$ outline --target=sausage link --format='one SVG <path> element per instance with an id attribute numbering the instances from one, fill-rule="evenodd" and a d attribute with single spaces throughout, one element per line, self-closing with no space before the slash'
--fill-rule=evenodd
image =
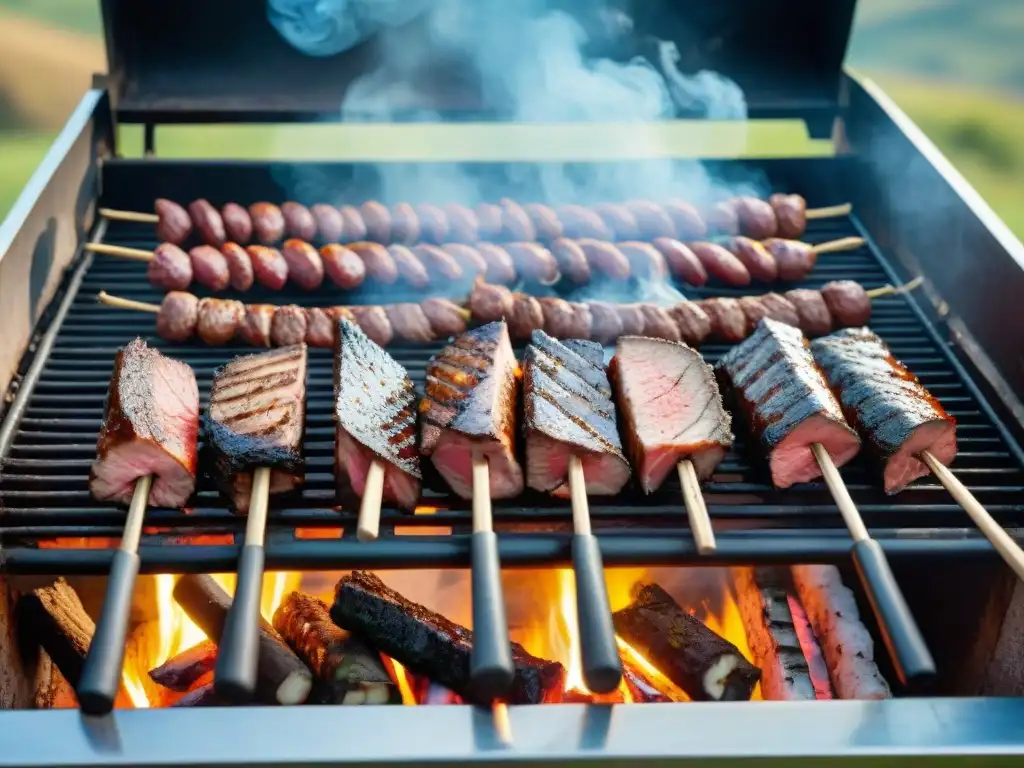
<path id="1" fill-rule="evenodd" d="M 750 284 L 751 278 L 749 271 L 739 259 L 725 248 L 715 243 L 709 242 L 694 242 L 689 244 L 690 249 L 700 261 L 709 275 L 729 285 L 736 286 L 745 286 Z"/>
<path id="2" fill-rule="evenodd" d="M 695 206 L 685 201 L 673 199 L 667 202 L 664 206 L 665 211 L 672 221 L 676 231 L 676 237 L 684 241 L 698 240 L 706 237 L 708 230 L 707 225 Z"/>
<path id="3" fill-rule="evenodd" d="M 591 301 L 589 304 L 591 316 L 591 339 L 603 345 L 611 344 L 623 334 L 623 324 L 615 305 L 600 301 Z"/>
<path id="4" fill-rule="evenodd" d="M 445 213 L 440 207 L 429 204 L 420 204 L 414 207 L 419 220 L 421 238 L 425 241 L 434 244 L 441 244 L 447 239 L 448 231 L 448 219 Z"/>
<path id="5" fill-rule="evenodd" d="M 147 268 L 147 277 L 151 284 L 166 291 L 182 291 L 188 289 L 193 281 L 193 270 L 190 256 L 179 247 L 171 242 L 164 242 L 157 246 Z"/>
<path id="6" fill-rule="evenodd" d="M 475 283 L 470 296 L 469 307 L 474 321 L 478 323 L 486 323 L 505 319 L 512 315 L 514 304 L 514 297 L 511 291 L 505 286 L 486 283 L 478 279 Z"/>
<path id="7" fill-rule="evenodd" d="M 640 305 L 644 320 L 644 335 L 651 337 L 677 342 L 681 341 L 681 334 L 677 323 L 667 310 L 654 304 L 646 303 Z"/>
<path id="8" fill-rule="evenodd" d="M 230 283 L 230 274 L 227 261 L 221 251 L 210 245 L 202 245 L 192 248 L 189 252 L 193 273 L 195 281 L 213 291 L 221 291 L 227 288 Z"/>
<path id="9" fill-rule="evenodd" d="M 550 335 L 558 339 L 579 338 L 575 335 L 577 328 L 574 311 L 568 302 L 563 299 L 555 297 L 544 297 L 537 299 L 541 307 L 544 319 L 543 330 Z"/>
<path id="10" fill-rule="evenodd" d="M 344 217 L 338 209 L 331 205 L 323 203 L 318 203 L 310 207 L 310 212 L 314 219 L 319 240 L 324 243 L 341 243 L 345 233 L 345 224 Z"/>
<path id="11" fill-rule="evenodd" d="M 281 208 L 269 202 L 257 202 L 249 206 L 249 212 L 256 237 L 260 243 L 268 246 L 278 243 L 284 238 L 285 230 L 285 220 Z"/>
<path id="12" fill-rule="evenodd" d="M 637 218 L 634 214 L 626 205 L 618 204 L 603 203 L 593 206 L 593 211 L 601 218 L 604 223 L 612 232 L 615 239 L 625 241 L 636 240 L 642 237 Z"/>
<path id="13" fill-rule="evenodd" d="M 465 206 L 453 203 L 445 206 L 444 210 L 448 223 L 448 231 L 447 236 L 450 241 L 461 243 L 473 243 L 480 239 L 479 232 L 479 227 L 476 215 L 472 210 Z"/>
<path id="14" fill-rule="evenodd" d="M 724 235 L 735 235 L 740 233 L 738 214 L 733 201 L 721 201 L 712 206 L 707 215 L 707 224 L 711 230 Z"/>
<path id="15" fill-rule="evenodd" d="M 833 327 L 832 317 L 821 291 L 806 289 L 795 289 L 786 292 L 785 296 L 796 308 L 800 327 L 807 336 L 820 336 L 830 333 Z"/>
<path id="16" fill-rule="evenodd" d="M 424 343 L 435 340 L 436 336 L 432 328 L 428 318 L 419 304 L 407 302 L 405 303 L 390 304 L 384 307 L 388 320 L 392 327 L 394 336 L 405 341 Z"/>
<path id="17" fill-rule="evenodd" d="M 278 306 L 272 319 L 271 332 L 271 338 L 274 346 L 288 346 L 301 343 L 305 340 L 308 322 L 304 309 L 295 305 Z"/>
<path id="18" fill-rule="evenodd" d="M 205 243 L 220 249 L 226 240 L 226 235 L 223 221 L 217 209 L 208 201 L 204 199 L 197 199 L 190 204 L 188 210 L 193 226 Z"/>
<path id="19" fill-rule="evenodd" d="M 756 240 L 762 240 L 777 235 L 778 225 L 774 210 L 768 202 L 751 196 L 743 196 L 734 199 L 734 206 L 737 216 L 740 233 L 748 236 Z"/>
<path id="20" fill-rule="evenodd" d="M 317 237 L 317 227 L 315 218 L 308 207 L 293 201 L 287 201 L 281 205 L 281 211 L 284 218 L 286 234 L 292 238 L 309 241 Z"/>
<path id="21" fill-rule="evenodd" d="M 195 333 L 198 321 L 198 308 L 199 300 L 194 294 L 178 291 L 173 291 L 166 294 L 161 304 L 156 320 L 156 329 L 159 336 L 169 341 L 182 342 L 191 338 Z"/>
<path id="22" fill-rule="evenodd" d="M 192 221 L 186 209 L 177 203 L 165 198 L 159 198 L 155 200 L 154 210 L 159 219 L 156 228 L 157 239 L 177 245 L 184 243 L 192 232 Z"/>
<path id="23" fill-rule="evenodd" d="M 806 201 L 802 196 L 795 194 L 774 194 L 769 197 L 769 203 L 772 207 L 777 221 L 777 231 L 775 235 L 780 238 L 795 239 L 802 237 L 806 230 Z"/>
<path id="24" fill-rule="evenodd" d="M 678 240 L 671 238 L 657 238 L 652 243 L 663 256 L 670 272 L 676 279 L 694 286 L 702 286 L 706 284 L 708 279 L 708 273 L 704 266 L 691 249 L 686 245 Z"/>
<path id="25" fill-rule="evenodd" d="M 509 243 L 504 246 L 515 266 L 515 270 L 519 277 L 529 281 L 533 281 L 543 285 L 551 285 L 557 282 L 560 276 L 557 261 L 550 251 L 539 243 L 522 242 L 524 243 Z"/>
<path id="26" fill-rule="evenodd" d="M 589 238 L 582 238 L 577 241 L 585 254 L 592 273 L 596 272 L 615 281 L 621 281 L 628 280 L 631 274 L 630 262 L 626 257 L 616 246 L 611 243 Z"/>
<path id="27" fill-rule="evenodd" d="M 827 283 L 822 287 L 821 292 L 823 298 L 833 319 L 839 327 L 854 327 L 866 325 L 870 318 L 871 312 L 871 300 L 862 286 L 854 281 L 841 280 Z"/>
<path id="28" fill-rule="evenodd" d="M 273 318 L 276 310 L 276 306 L 265 304 L 251 304 L 245 306 L 245 313 L 236 332 L 236 336 L 251 346 L 260 347 L 271 347 L 271 330 Z"/>
<path id="29" fill-rule="evenodd" d="M 504 285 L 513 284 L 517 279 L 517 272 L 515 264 L 511 255 L 507 249 L 499 245 L 483 242 L 477 243 L 475 249 L 485 264 L 486 270 L 484 274 L 488 282 Z M 457 244 L 446 244 L 445 248 L 449 253 L 456 254 L 449 248 L 474 250 L 468 246 Z M 468 257 L 468 250 L 465 255 Z"/>
<path id="30" fill-rule="evenodd" d="M 528 340 L 534 330 L 543 329 L 545 324 L 544 312 L 539 301 L 534 297 L 526 294 L 516 293 L 514 299 L 512 314 L 508 321 L 509 331 L 512 338 L 516 340 Z"/>
<path id="31" fill-rule="evenodd" d="M 551 252 L 556 261 L 559 272 L 572 283 L 576 285 L 587 285 L 591 279 L 591 271 L 587 256 L 582 247 L 574 240 L 566 238 L 558 238 L 551 244 Z"/>
<path id="32" fill-rule="evenodd" d="M 287 282 L 288 276 L 288 265 L 281 253 L 275 248 L 259 245 L 250 245 L 246 249 L 252 263 L 255 279 L 260 285 L 272 290 L 281 290 Z"/>
<path id="33" fill-rule="evenodd" d="M 211 298 L 204 298 L 199 301 L 196 331 L 200 338 L 207 344 L 213 346 L 221 346 L 232 340 L 245 314 L 245 307 L 240 301 Z"/>
<path id="34" fill-rule="evenodd" d="M 348 244 L 349 249 L 355 252 L 364 262 L 366 276 L 380 283 L 387 285 L 394 284 L 398 278 L 398 268 L 385 246 L 376 242 L 361 241 Z"/>
<path id="35" fill-rule="evenodd" d="M 391 242 L 406 245 L 414 244 L 420 239 L 421 231 L 419 218 L 414 208 L 409 203 L 398 203 L 391 207 Z"/>
<path id="36" fill-rule="evenodd" d="M 421 306 L 429 321 L 432 329 L 437 337 L 444 338 L 457 335 L 464 332 L 467 327 L 467 312 L 450 300 L 438 298 L 432 298 L 421 302 Z"/>
<path id="37" fill-rule="evenodd" d="M 615 245 L 629 262 L 631 274 L 636 277 L 648 280 L 665 280 L 668 275 L 668 269 L 664 258 L 659 250 L 650 244 L 642 242 L 620 242 Z"/>
<path id="38" fill-rule="evenodd" d="M 305 336 L 306 343 L 312 347 L 329 348 L 333 346 L 335 334 L 335 322 L 330 312 L 322 308 L 305 308 L 307 326 Z"/>
<path id="39" fill-rule="evenodd" d="M 726 297 L 718 297 L 699 301 L 695 303 L 707 314 L 711 322 L 711 336 L 720 340 L 728 342 L 737 342 L 745 338 L 746 328 L 746 317 L 742 307 L 737 299 Z"/>
<path id="40" fill-rule="evenodd" d="M 666 211 L 659 205 L 653 202 L 645 200 L 635 200 L 626 203 L 626 207 L 635 216 L 640 237 L 646 240 L 651 240 L 658 237 L 677 237 L 675 226 Z"/>
<path id="41" fill-rule="evenodd" d="M 677 326 L 682 341 L 694 347 L 698 346 L 708 338 L 712 329 L 712 321 L 706 312 L 696 302 L 684 301 L 675 304 L 668 311 Z"/>
<path id="42" fill-rule="evenodd" d="M 505 198 L 500 201 L 502 224 L 500 238 L 505 242 L 532 241 L 537 240 L 537 232 L 529 215 L 518 203 L 511 199 Z"/>
<path id="43" fill-rule="evenodd" d="M 622 327 L 622 335 L 640 336 L 645 334 L 645 316 L 641 305 L 636 303 L 622 304 L 615 305 Z"/>
<path id="44" fill-rule="evenodd" d="M 546 205 L 534 203 L 528 203 L 523 206 L 533 225 L 538 239 L 542 242 L 549 243 L 563 236 L 563 226 L 556 213 L 552 208 Z"/>
<path id="45" fill-rule="evenodd" d="M 760 282 L 771 283 L 777 281 L 779 274 L 778 264 L 772 255 L 761 242 L 742 236 L 737 236 L 732 239 L 728 250 L 740 260 L 747 269 L 752 279 Z"/>
<path id="46" fill-rule="evenodd" d="M 430 282 L 430 275 L 422 262 L 409 247 L 399 244 L 388 245 L 388 250 L 398 270 L 400 278 L 408 285 L 417 289 L 426 288 Z"/>
<path id="47" fill-rule="evenodd" d="M 362 204 L 358 209 L 366 228 L 366 238 L 370 241 L 380 244 L 388 244 L 391 240 L 391 214 L 389 209 L 381 203 L 376 201 L 369 201 Z"/>
<path id="48" fill-rule="evenodd" d="M 343 245 L 336 243 L 330 243 L 320 248 L 320 255 L 326 276 L 338 287 L 345 290 L 351 290 L 359 287 L 365 281 L 366 271 L 364 262 L 355 252 Z"/>
<path id="49" fill-rule="evenodd" d="M 502 231 L 502 210 L 500 206 L 492 203 L 480 203 L 473 209 L 476 216 L 479 240 L 494 241 L 500 239 Z"/>
<path id="50" fill-rule="evenodd" d="M 778 272 L 778 279 L 787 282 L 794 282 L 804 279 L 812 270 L 816 262 L 816 254 L 811 245 L 795 240 L 775 238 L 769 238 L 762 242 L 764 246 L 776 261 Z"/>
<path id="51" fill-rule="evenodd" d="M 592 238 L 596 240 L 610 240 L 613 235 L 612 230 L 608 227 L 597 213 L 585 207 L 578 205 L 564 205 L 559 208 L 557 212 L 562 225 L 563 235 L 570 238 Z"/>
<path id="52" fill-rule="evenodd" d="M 370 339 L 382 347 L 386 347 L 394 339 L 394 332 L 385 310 L 380 306 L 372 305 L 370 306 L 351 306 L 350 310 L 358 326 Z"/>
<path id="53" fill-rule="evenodd" d="M 343 243 L 347 243 L 358 242 L 366 240 L 368 236 L 367 227 L 360 212 L 356 207 L 349 205 L 340 206 L 338 210 L 342 217 L 343 221 Z"/>
<path id="54" fill-rule="evenodd" d="M 432 282 L 455 281 L 461 280 L 466 276 L 481 274 L 486 270 L 486 264 L 478 253 L 474 252 L 476 259 L 467 259 L 464 265 L 459 261 L 456 256 L 437 246 L 426 244 L 421 244 L 413 247 L 413 253 L 420 259 L 431 278 Z"/>
<path id="55" fill-rule="evenodd" d="M 316 249 L 306 241 L 293 238 L 283 242 L 281 253 L 288 265 L 289 277 L 294 284 L 305 290 L 314 290 L 320 287 L 323 281 L 324 273 L 324 268 L 322 260 Z"/>
<path id="56" fill-rule="evenodd" d="M 230 284 L 233 289 L 239 291 L 248 291 L 254 283 L 254 269 L 249 255 L 243 247 L 235 242 L 226 242 L 221 251 L 227 263 Z"/>
<path id="57" fill-rule="evenodd" d="M 247 210 L 237 203 L 229 202 L 222 207 L 221 214 L 227 240 L 235 243 L 248 244 L 252 238 L 253 228 L 252 220 Z"/>

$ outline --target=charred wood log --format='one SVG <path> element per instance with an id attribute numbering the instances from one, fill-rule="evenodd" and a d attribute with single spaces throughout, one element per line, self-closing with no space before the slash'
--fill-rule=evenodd
<path id="1" fill-rule="evenodd" d="M 328 607 L 321 601 L 309 595 L 293 592 L 284 599 L 273 617 L 273 627 L 313 671 L 319 682 L 330 684 L 317 686 L 317 699 L 328 697 L 333 704 L 356 705 L 401 704 L 401 694 L 385 669 L 378 653 L 332 621 Z"/>
<path id="2" fill-rule="evenodd" d="M 172 707 L 191 707 L 214 706 L 218 705 L 222 703 L 217 696 L 215 692 L 213 682 L 211 681 L 195 688 L 170 705 Z"/>
<path id="3" fill-rule="evenodd" d="M 336 624 L 355 633 L 376 648 L 397 660 L 415 675 L 421 675 L 451 690 L 468 701 L 484 704 L 488 703 L 474 696 L 470 684 L 470 659 L 473 637 L 471 631 L 424 607 L 408 600 L 387 586 L 372 573 L 355 571 L 340 580 L 335 589 L 335 601 L 329 613 Z M 515 674 L 508 700 L 515 704 L 560 701 L 566 670 L 560 663 L 534 657 L 519 644 L 511 643 Z"/>
<path id="4" fill-rule="evenodd" d="M 652 679 L 638 666 L 634 664 L 627 658 L 623 658 L 623 680 L 633 702 L 638 703 L 657 703 L 668 702 L 673 700 L 668 694 L 660 690 Z"/>
<path id="5" fill-rule="evenodd" d="M 737 601 L 750 649 L 755 661 L 762 671 L 761 685 L 763 698 L 770 700 L 812 700 L 819 697 L 807 662 L 789 603 L 788 572 L 783 568 L 738 567 L 733 569 L 733 581 L 737 596 Z M 832 698 L 830 692 L 821 698 Z"/>
<path id="6" fill-rule="evenodd" d="M 264 703 L 288 705 L 300 704 L 306 701 L 312 688 L 313 676 L 309 668 L 266 621 L 261 620 L 259 631 L 259 655 L 257 685 L 257 699 Z M 216 641 L 222 636 L 224 623 L 233 599 L 208 575 L 185 575 L 180 578 L 173 591 L 174 599 L 211 641 Z"/>
<path id="7" fill-rule="evenodd" d="M 854 593 L 843 584 L 838 569 L 829 565 L 802 565 L 791 567 L 793 579 L 801 601 L 821 646 L 836 693 L 841 699 L 883 699 L 892 697 L 889 687 L 874 661 L 874 641 L 867 629 L 861 621 Z"/>
<path id="8" fill-rule="evenodd" d="M 206 640 L 173 657 L 161 665 L 149 671 L 150 678 L 156 683 L 173 691 L 188 692 L 198 680 L 214 669 L 217 656 L 217 646 L 212 640 Z"/>
<path id="9" fill-rule="evenodd" d="M 760 678 L 760 670 L 749 663 L 735 646 L 685 611 L 658 584 L 646 584 L 636 588 L 633 602 L 613 615 L 613 623 L 617 633 L 664 675 L 694 700 L 749 700 Z"/>

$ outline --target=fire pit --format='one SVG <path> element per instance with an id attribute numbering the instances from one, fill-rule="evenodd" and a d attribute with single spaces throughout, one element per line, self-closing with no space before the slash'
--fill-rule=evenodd
<path id="1" fill-rule="evenodd" d="M 257 684 L 253 701 L 231 702 L 213 685 L 247 523 L 204 476 L 185 509 L 148 508 L 138 546 L 138 575 L 124 626 L 102 613 L 112 562 L 134 562 L 125 509 L 90 494 L 90 474 L 116 352 L 141 335 L 150 346 L 193 368 L 205 411 L 215 369 L 251 348 L 161 337 L 150 309 L 165 299 L 140 263 L 160 245 L 150 213 L 155 201 L 360 206 L 367 238 L 381 237 L 374 210 L 391 216 L 386 239 L 448 264 L 409 233 L 414 206 L 466 205 L 486 231 L 488 212 L 500 212 L 493 238 L 519 259 L 536 250 L 501 212 L 551 208 L 579 228 L 612 199 L 644 221 L 615 247 L 639 259 L 654 215 L 634 197 L 676 199 L 646 186 L 652 164 L 700 181 L 686 192 L 713 212 L 722 192 L 802 194 L 813 213 L 801 239 L 812 245 L 839 242 L 801 278 L 758 287 L 724 283 L 718 274 L 702 285 L 633 275 L 619 284 L 550 281 L 539 266 L 515 289 L 525 296 L 652 306 L 858 282 L 871 296 L 869 325 L 958 421 L 955 474 L 995 520 L 1017 540 L 1024 509 L 1017 297 L 1024 291 L 1024 250 L 906 117 L 870 83 L 855 80 L 840 68 L 855 3 L 793 2 L 784 22 L 776 11 L 690 11 L 652 5 L 634 18 L 575 10 L 590 38 L 578 54 L 649 60 L 673 102 L 672 116 L 802 119 L 817 136 L 832 131 L 835 157 L 704 161 L 699 167 L 629 143 L 598 158 L 504 158 L 505 128 L 493 121 L 550 119 L 560 100 L 502 102 L 486 24 L 465 44 L 476 70 L 447 49 L 464 22 L 434 39 L 436 16 L 399 24 L 346 51 L 315 50 L 239 3 L 104 3 L 112 72 L 83 101 L 0 233 L 0 294 L 9 312 L 0 357 L 9 395 L 0 434 L 0 754 L 11 765 L 405 765 L 693 762 L 708 759 L 817 764 L 822 758 L 1018 760 L 1024 751 L 1024 587 L 948 491 L 932 477 L 885 495 L 877 468 L 859 456 L 840 473 L 872 538 L 888 561 L 937 673 L 931 680 L 899 674 L 894 627 L 876 610 L 851 557 L 851 535 L 822 479 L 775 488 L 765 462 L 738 425 L 736 443 L 700 487 L 715 546 L 691 523 L 676 474 L 650 495 L 634 479 L 620 493 L 588 499 L 595 551 L 603 558 L 607 627 L 623 670 L 620 683 L 596 694 L 588 689 L 576 589 L 592 597 L 598 582 L 576 582 L 571 500 L 531 491 L 492 504 L 514 684 L 496 701 L 472 685 L 474 594 L 481 596 L 472 501 L 456 497 L 429 466 L 414 514 L 384 503 L 378 525 L 360 525 L 358 505 L 337 495 L 332 353 L 309 339 L 304 443 L 305 485 L 270 501 L 257 641 Z M 380 162 L 179 161 L 156 158 L 155 125 L 382 116 L 362 74 L 430 81 L 383 107 L 387 121 L 438 119 L 467 140 L 455 157 Z M 382 287 L 372 275 L 351 291 L 330 275 L 316 291 L 291 284 L 224 293 L 243 301 L 308 308 L 462 299 L 458 279 Z M 75 691 L 92 639 L 126 651 L 112 714 L 85 715 Z M 429 360 L 451 334 L 434 330 L 420 340 L 397 334 L 384 345 L 421 393 Z M 124 160 L 115 153 L 117 121 L 145 124 L 148 156 Z M 580 145 L 597 143 L 593 115 L 554 112 Z M 715 70 L 724 102 L 683 86 L 710 82 L 682 73 Z M 429 66 L 402 71 L 395 49 L 435 51 Z M 699 347 L 714 364 L 733 346 L 721 329 Z M 473 131 L 484 131 L 489 148 L 466 150 Z M 669 36 L 687 56 L 677 59 L 660 39 Z M 121 299 L 119 308 L 97 300 L 102 291 Z"/>

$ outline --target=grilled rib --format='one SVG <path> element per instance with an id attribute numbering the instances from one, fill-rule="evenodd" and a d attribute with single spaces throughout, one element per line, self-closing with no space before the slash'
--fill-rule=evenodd
<path id="1" fill-rule="evenodd" d="M 849 422 L 867 444 L 873 456 L 883 464 L 885 492 L 895 494 L 914 480 L 929 473 L 928 467 L 917 458 L 924 451 L 931 452 L 942 464 L 949 465 L 956 456 L 956 422 L 910 371 L 894 357 L 884 341 L 867 327 L 840 331 L 811 343 L 811 350 L 821 367 Z"/>
<path id="2" fill-rule="evenodd" d="M 822 444 L 838 468 L 852 459 L 860 448 L 859 438 L 845 420 L 838 402 L 830 390 L 823 374 L 813 359 L 807 340 L 799 329 L 770 319 L 763 319 L 749 338 L 729 351 L 719 362 L 716 370 L 729 386 L 748 422 L 751 432 L 769 458 L 772 479 L 775 487 L 782 488 L 817 478 L 822 474 L 811 448 L 814 443 Z"/>
<path id="3" fill-rule="evenodd" d="M 587 493 L 591 495 L 615 495 L 629 480 L 630 468 L 624 456 L 616 425 L 616 415 L 607 376 L 604 369 L 602 347 L 594 342 L 578 342 L 573 345 L 578 352 L 541 331 L 535 330 L 525 354 L 524 379 L 524 432 L 526 444 L 526 470 L 527 486 L 565 499 L 569 495 L 568 466 L 570 455 L 578 455 L 582 463 Z"/>
<path id="4" fill-rule="evenodd" d="M 98 438 L 97 457 L 92 466 L 89 485 L 95 499 L 127 503 L 132 498 L 136 480 L 149 475 L 155 476 L 149 496 L 151 506 L 178 508 L 184 506 L 195 489 L 197 459 L 196 455 L 199 424 L 199 398 L 195 374 L 187 364 L 164 356 L 159 351 L 151 349 L 140 339 L 135 339 L 117 353 L 109 388 L 105 419 Z"/>
<path id="5" fill-rule="evenodd" d="M 684 459 L 691 459 L 699 479 L 705 479 L 712 474 L 732 444 L 731 417 L 725 409 L 712 370 L 695 350 L 680 343 L 645 337 L 627 336 L 619 339 L 612 365 L 612 376 L 618 406 L 622 414 L 625 440 L 631 461 L 645 492 L 651 493 L 660 486 L 674 466 Z"/>
<path id="6" fill-rule="evenodd" d="M 335 467 L 339 493 L 343 496 L 353 494 L 359 499 L 363 494 L 370 465 L 377 458 L 385 463 L 383 499 L 407 510 L 414 509 L 420 497 L 421 476 L 419 456 L 416 444 L 416 396 L 413 385 L 405 369 L 352 323 L 341 319 L 338 329 L 334 374 L 334 413 L 336 425 Z"/>
<path id="7" fill-rule="evenodd" d="M 279 494 L 292 490 L 304 483 L 304 460 L 302 454 L 305 414 L 305 385 L 307 365 L 307 349 L 304 343 L 262 353 L 237 357 L 215 373 L 208 412 L 204 424 L 204 435 L 214 478 L 219 488 L 231 500 L 237 512 L 248 513 L 254 469 L 261 467 L 271 467 L 270 494 Z"/>
<path id="8" fill-rule="evenodd" d="M 430 459 L 455 493 L 464 498 L 472 497 L 472 464 L 474 455 L 478 454 L 488 459 L 491 497 L 496 499 L 511 498 L 523 491 L 523 473 L 515 455 L 514 423 L 517 403 L 516 363 L 505 321 L 497 321 L 463 333 L 429 361 L 426 374 L 425 396 L 420 404 L 421 422 L 421 455 Z"/>

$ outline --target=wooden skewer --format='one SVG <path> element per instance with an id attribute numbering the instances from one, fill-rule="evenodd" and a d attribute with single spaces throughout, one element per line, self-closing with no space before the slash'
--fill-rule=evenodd
<path id="1" fill-rule="evenodd" d="M 260 609 L 264 563 L 264 548 L 270 489 L 271 468 L 259 467 L 254 472 L 244 543 L 238 564 L 235 594 L 220 637 L 218 657 L 214 672 L 214 683 L 217 694 L 233 701 L 250 701 L 255 694 L 259 652 L 259 633 Z"/>
<path id="2" fill-rule="evenodd" d="M 106 291 L 100 291 L 97 297 L 99 302 L 108 306 L 126 309 L 155 313 L 159 313 L 160 309 L 160 305 L 132 300 L 114 296 L 107 294 Z"/>
<path id="3" fill-rule="evenodd" d="M 830 241 L 813 246 L 811 250 L 814 254 L 818 255 L 855 250 L 863 246 L 866 242 L 863 238 L 857 237 L 845 237 L 836 240 Z"/>
<path id="4" fill-rule="evenodd" d="M 493 530 L 493 516 L 490 492 L 489 464 L 486 456 L 477 453 L 472 460 L 472 509 L 473 531 L 471 542 L 471 564 L 473 639 L 470 668 L 471 685 L 480 699 L 493 702 L 504 698 L 514 679 L 514 671 L 501 578 L 501 570 L 497 536 Z"/>
<path id="5" fill-rule="evenodd" d="M 99 215 L 112 220 L 127 221 L 145 223 L 159 223 L 160 217 L 154 213 L 147 213 L 105 208 L 100 208 L 98 211 Z"/>
<path id="6" fill-rule="evenodd" d="M 806 209 L 805 214 L 806 220 L 814 220 L 844 216 L 849 215 L 852 211 L 852 203 L 846 203 L 838 205 L 813 209 Z"/>
<path id="7" fill-rule="evenodd" d="M 90 242 L 83 246 L 86 251 L 143 261 L 152 261 L 154 257 L 154 252 L 141 249 L 102 243 L 94 243 Z"/>
<path id="8" fill-rule="evenodd" d="M 113 555 L 102 610 L 84 662 L 76 693 L 83 711 L 91 715 L 106 715 L 112 710 L 121 684 L 126 637 L 130 619 L 134 587 L 140 564 L 138 549 L 153 479 L 152 474 L 138 478 L 128 512 L 119 548 Z"/>
<path id="9" fill-rule="evenodd" d="M 823 474 L 823 478 L 845 522 L 853 540 L 852 554 L 860 581 L 864 587 L 898 676 L 903 683 L 924 681 L 935 676 L 935 663 L 896 581 L 881 545 L 871 537 L 851 496 L 829 454 L 822 445 L 816 443 L 811 446 L 813 454 Z"/>
<path id="10" fill-rule="evenodd" d="M 385 474 L 385 465 L 378 459 L 374 459 L 369 466 L 366 477 L 364 491 L 360 503 L 360 508 L 357 526 L 357 538 L 361 541 L 370 541 L 378 539 L 382 502 L 382 497 Z"/>
<path id="11" fill-rule="evenodd" d="M 576 588 L 577 622 L 584 681 L 589 689 L 596 693 L 610 693 L 618 688 L 622 675 L 621 659 L 618 650 L 604 575 L 603 561 L 597 536 L 593 536 L 582 459 L 574 455 L 569 457 L 568 474 L 574 531 L 572 544 L 573 566 Z"/>
<path id="12" fill-rule="evenodd" d="M 676 464 L 690 527 L 698 552 L 703 555 L 715 552 L 717 547 L 716 541 L 712 525 L 701 490 L 695 468 L 691 460 L 685 459 Z"/>
<path id="13" fill-rule="evenodd" d="M 965 510 L 972 520 L 1021 580 L 1024 580 L 1024 552 L 1011 536 L 1001 527 L 991 515 L 978 501 L 967 487 L 963 485 L 953 472 L 928 451 L 921 453 L 919 458 L 928 466 L 932 473 L 960 506 Z"/>
<path id="14" fill-rule="evenodd" d="M 884 296 L 898 295 L 910 292 L 914 290 L 922 284 L 924 280 L 923 276 L 919 276 L 901 286 L 897 287 L 888 285 L 866 291 L 866 295 L 872 299 Z"/>

